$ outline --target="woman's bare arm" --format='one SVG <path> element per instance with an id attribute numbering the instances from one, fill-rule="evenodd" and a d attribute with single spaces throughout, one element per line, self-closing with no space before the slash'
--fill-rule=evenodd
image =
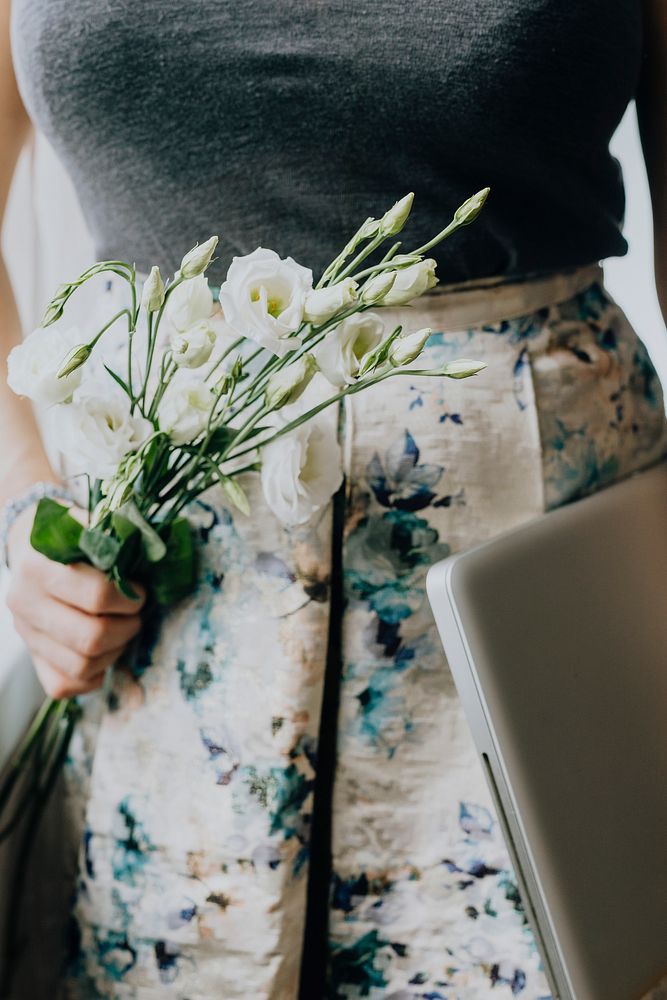
<path id="1" fill-rule="evenodd" d="M 667 3 L 663 0 L 643 0 L 644 30 L 644 61 L 637 99 L 637 108 L 642 144 L 647 168 L 653 212 L 654 244 L 656 287 L 663 315 L 667 324 Z"/>
<path id="2" fill-rule="evenodd" d="M 0 259 L 0 426 L 11 431 L 3 433 L 3 443 L 0 452 L 0 503 L 21 492 L 32 483 L 41 479 L 54 479 L 53 473 L 42 444 L 30 402 L 18 399 L 8 388 L 5 380 L 7 355 L 21 335 L 17 309 L 4 261 Z M 19 155 L 30 133 L 30 123 L 18 92 L 12 64 L 9 39 L 9 3 L 1 3 L 0 8 L 0 136 L 0 223 L 4 216 L 9 191 Z"/>
<path id="3" fill-rule="evenodd" d="M 48 694 L 57 698 L 77 695 L 101 686 L 106 668 L 114 662 L 140 627 L 141 603 L 122 596 L 102 573 L 87 564 L 65 566 L 52 562 L 31 548 L 29 539 L 32 511 L 28 510 L 15 522 L 10 538 L 12 577 L 7 599 L 17 630 L 27 644 L 41 682 Z M 19 494 L 36 481 L 54 478 L 30 404 L 17 398 L 6 386 L 6 360 L 10 349 L 22 336 L 16 306 L 5 265 L 0 259 L 0 425 L 3 429 L 0 453 L 0 503 Z M 0 6 L 0 223 L 3 217 L 17 160 L 30 132 L 30 124 L 18 92 L 12 64 L 9 40 L 9 3 L 3 2 Z"/>

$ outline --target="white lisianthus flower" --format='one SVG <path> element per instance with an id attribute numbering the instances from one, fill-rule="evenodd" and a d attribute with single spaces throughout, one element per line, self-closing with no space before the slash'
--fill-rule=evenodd
<path id="1" fill-rule="evenodd" d="M 210 358 L 216 339 L 215 333 L 208 321 L 202 320 L 184 332 L 179 333 L 172 338 L 171 345 L 174 362 L 180 367 L 193 369 L 201 366 Z"/>
<path id="2" fill-rule="evenodd" d="M 300 338 L 292 336 L 302 322 L 306 296 L 312 290 L 312 271 L 298 264 L 291 258 L 282 259 L 272 250 L 259 248 L 247 256 L 234 257 L 220 293 L 220 302 L 226 322 L 240 335 L 247 337 L 279 357 L 300 346 Z"/>
<path id="3" fill-rule="evenodd" d="M 379 344 L 384 333 L 384 325 L 378 315 L 371 311 L 350 316 L 331 332 L 327 333 L 320 345 L 314 351 L 317 362 L 322 373 L 331 384 L 338 387 L 353 383 L 356 379 L 365 356 Z"/>
<path id="4" fill-rule="evenodd" d="M 169 434 L 174 444 L 179 445 L 191 442 L 205 430 L 214 402 L 214 398 L 209 387 L 199 379 L 182 370 L 174 376 L 158 408 L 158 421 L 161 429 Z"/>
<path id="5" fill-rule="evenodd" d="M 8 357 L 8 385 L 17 395 L 24 396 L 40 404 L 47 405 L 62 403 L 70 398 L 81 381 L 82 371 L 80 367 L 62 378 L 58 378 L 58 373 L 74 347 L 81 345 L 81 335 L 77 328 L 64 329 L 54 324 L 46 328 L 38 327 L 20 344 L 13 348 Z"/>
<path id="6" fill-rule="evenodd" d="M 55 439 L 72 468 L 88 473 L 92 479 L 109 479 L 114 476 L 123 457 L 138 448 L 153 431 L 152 424 L 137 412 L 131 415 L 129 397 L 109 378 L 90 378 L 76 390 L 71 403 L 54 409 Z"/>
<path id="7" fill-rule="evenodd" d="M 421 353 L 428 339 L 432 333 L 431 328 L 424 328 L 417 331 L 398 337 L 392 344 L 389 350 L 388 359 L 393 366 L 400 367 L 412 363 Z"/>
<path id="8" fill-rule="evenodd" d="M 303 318 L 315 326 L 322 325 L 337 314 L 356 302 L 358 298 L 358 284 L 353 278 L 347 278 L 335 284 L 309 292 L 306 298 Z"/>
<path id="9" fill-rule="evenodd" d="M 173 327 L 180 332 L 187 330 L 199 322 L 210 318 L 214 305 L 213 296 L 206 277 L 202 274 L 196 277 L 191 278 L 178 285 L 170 292 L 167 300 L 166 315 Z"/>
<path id="10" fill-rule="evenodd" d="M 320 417 L 308 421 L 289 433 L 269 444 L 261 450 L 261 482 L 267 504 L 281 521 L 288 525 L 303 524 L 329 501 L 340 485 L 342 479 L 341 456 L 334 422 Z"/>
<path id="11" fill-rule="evenodd" d="M 435 275 L 436 261 L 430 258 L 418 262 L 407 267 L 396 271 L 396 277 L 392 287 L 383 298 L 383 306 L 398 306 L 406 304 L 415 298 L 420 296 L 437 284 L 438 280 Z"/>

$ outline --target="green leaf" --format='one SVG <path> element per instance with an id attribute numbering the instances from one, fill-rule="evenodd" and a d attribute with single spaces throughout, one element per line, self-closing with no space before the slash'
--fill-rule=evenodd
<path id="1" fill-rule="evenodd" d="M 113 527 L 117 535 L 122 542 L 134 534 L 138 534 L 139 530 L 136 525 L 117 511 L 114 511 L 111 516 Z"/>
<path id="2" fill-rule="evenodd" d="M 213 452 L 223 452 L 226 448 L 233 440 L 236 435 L 237 431 L 233 430 L 227 426 L 223 425 L 216 428 L 212 432 L 207 449 Z"/>
<path id="3" fill-rule="evenodd" d="M 134 589 L 128 579 L 119 571 L 118 567 L 114 566 L 111 573 L 111 577 L 117 588 L 122 594 L 132 600 L 139 600 L 140 596 Z"/>
<path id="4" fill-rule="evenodd" d="M 120 506 L 112 517 L 115 526 L 120 519 L 124 519 L 139 530 L 142 536 L 143 546 L 148 561 L 153 563 L 158 562 L 164 558 L 166 551 L 165 543 L 158 533 L 144 518 L 134 502 L 131 500 Z M 128 529 L 123 529 L 126 537 Z"/>
<path id="5" fill-rule="evenodd" d="M 38 503 L 30 536 L 31 546 L 51 560 L 67 564 L 84 560 L 84 555 L 79 543 L 84 526 L 70 515 L 67 507 L 49 498 L 43 498 Z"/>
<path id="6" fill-rule="evenodd" d="M 130 525 L 133 530 L 122 538 L 122 542 L 115 566 L 121 576 L 141 581 L 145 578 L 148 566 L 142 544 L 142 535 L 137 529 Z M 118 528 L 114 525 L 114 529 L 118 535 Z"/>
<path id="7" fill-rule="evenodd" d="M 81 550 L 95 567 L 105 572 L 111 569 L 115 563 L 121 547 L 121 541 L 110 533 L 99 528 L 84 529 L 81 535 L 80 542 Z"/>
<path id="8" fill-rule="evenodd" d="M 104 363 L 104 367 L 108 373 L 131 399 L 132 397 L 129 387 L 125 381 L 114 371 L 107 365 Z"/>
<path id="9" fill-rule="evenodd" d="M 165 606 L 173 604 L 187 596 L 195 589 L 197 577 L 197 554 L 190 524 L 184 517 L 174 521 L 165 535 L 166 553 L 163 559 L 151 567 L 148 583 L 154 598 L 158 604 Z"/>

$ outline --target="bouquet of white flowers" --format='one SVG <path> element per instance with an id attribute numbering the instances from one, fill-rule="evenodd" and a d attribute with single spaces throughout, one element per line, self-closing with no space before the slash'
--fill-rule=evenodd
<path id="1" fill-rule="evenodd" d="M 178 271 L 165 282 L 156 266 L 141 285 L 133 265 L 120 261 L 99 262 L 56 291 L 39 328 L 9 355 L 9 384 L 15 392 L 49 405 L 61 448 L 71 469 L 87 479 L 88 523 L 84 525 L 52 498 L 39 501 L 31 534 L 32 545 L 47 557 L 65 563 L 87 561 L 108 575 L 125 595 L 136 596 L 131 581 L 141 581 L 155 604 L 169 605 L 189 594 L 196 582 L 196 549 L 187 516 L 188 504 L 218 482 L 230 503 L 248 516 L 250 507 L 239 477 L 250 470 L 259 471 L 267 504 L 286 524 L 301 524 L 326 503 L 341 483 L 342 473 L 335 431 L 318 416 L 335 402 L 396 376 L 468 378 L 485 366 L 464 359 L 435 369 L 413 367 L 432 331 L 385 330 L 378 311 L 408 303 L 436 284 L 435 261 L 427 257 L 431 247 L 476 218 L 489 192 L 486 188 L 465 202 L 444 230 L 419 249 L 399 255 L 400 243 L 394 243 L 379 261 L 382 245 L 401 231 L 413 206 L 410 193 L 378 220 L 369 217 L 313 286 L 312 271 L 265 248 L 234 259 L 220 289 L 217 307 L 205 273 L 216 250 L 217 236 L 187 252 Z M 36 792 L 44 798 L 65 755 L 77 711 L 75 701 L 48 702 L 43 707 L 0 788 L 0 840 L 13 829 Z M 86 281 L 106 272 L 127 283 L 127 305 L 85 339 L 59 322 L 70 298 Z M 8 820 L 5 815 L 19 777 L 35 758 L 40 764 L 39 781 L 21 796 Z"/>

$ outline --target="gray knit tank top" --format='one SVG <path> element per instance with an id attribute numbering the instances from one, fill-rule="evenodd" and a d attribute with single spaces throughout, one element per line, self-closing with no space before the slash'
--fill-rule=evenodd
<path id="1" fill-rule="evenodd" d="M 493 191 L 481 218 L 437 250 L 441 281 L 557 269 L 624 253 L 622 179 L 608 148 L 610 138 L 636 88 L 641 62 L 640 0 L 196 0 L 13 0 L 12 38 L 18 81 L 28 110 L 59 153 L 75 184 L 100 257 L 131 259 L 144 271 L 154 262 L 173 270 L 185 249 L 215 232 L 221 236 L 220 255 L 212 276 L 219 279 L 233 256 L 267 245 L 319 272 L 366 215 L 378 215 L 407 190 L 416 191 L 414 218 L 405 232 L 405 247 L 421 243 L 440 229 L 464 197 L 488 183 Z"/>

